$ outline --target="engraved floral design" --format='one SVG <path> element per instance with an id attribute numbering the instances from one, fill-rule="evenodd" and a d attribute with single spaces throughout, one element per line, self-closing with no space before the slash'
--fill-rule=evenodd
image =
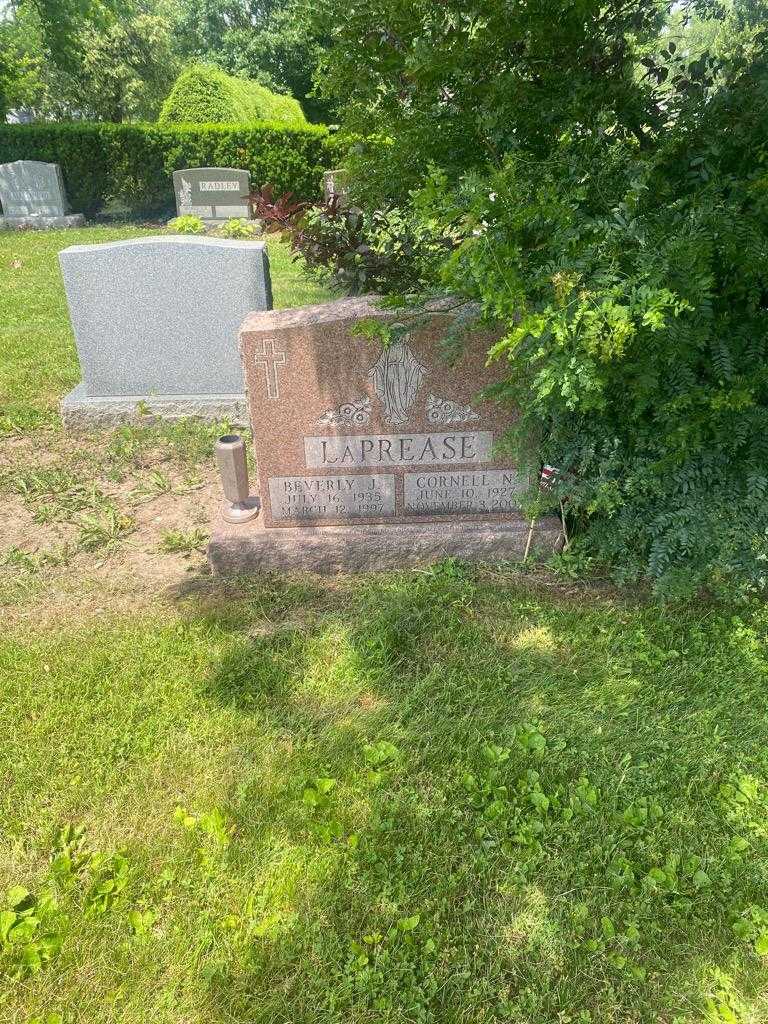
<path id="1" fill-rule="evenodd" d="M 427 419 L 430 423 L 439 424 L 448 424 L 474 421 L 480 419 L 479 414 L 472 410 L 471 405 L 460 405 L 459 403 L 430 394 L 427 399 L 426 410 Z"/>
<path id="2" fill-rule="evenodd" d="M 190 182 L 182 177 L 180 187 L 178 191 L 178 208 L 180 213 L 190 213 L 192 208 L 192 187 Z"/>
<path id="3" fill-rule="evenodd" d="M 334 410 L 327 410 L 317 421 L 318 426 L 347 426 L 352 427 L 365 425 L 369 421 L 371 413 L 371 400 L 366 394 L 350 402 L 344 403 Z"/>
<path id="4" fill-rule="evenodd" d="M 427 370 L 419 361 L 405 342 L 411 336 L 405 335 L 403 339 L 397 341 L 383 349 L 377 361 L 368 373 L 377 396 L 384 407 L 385 421 L 392 424 L 402 424 L 406 422 L 408 412 L 415 402 L 417 393 Z"/>

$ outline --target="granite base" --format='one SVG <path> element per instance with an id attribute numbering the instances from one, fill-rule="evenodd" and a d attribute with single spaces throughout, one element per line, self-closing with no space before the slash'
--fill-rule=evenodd
<path id="1" fill-rule="evenodd" d="M 240 525 L 228 524 L 219 513 L 208 547 L 208 561 L 214 576 L 232 576 L 274 571 L 310 571 L 325 575 L 374 571 L 389 571 L 429 564 L 450 557 L 473 562 L 519 561 L 524 556 L 530 525 L 525 519 L 454 523 L 436 522 L 402 525 L 332 526 L 296 528 L 265 528 L 261 519 Z M 556 517 L 546 516 L 536 522 L 530 550 L 552 554 L 562 545 L 561 523 Z"/>
<path id="2" fill-rule="evenodd" d="M 223 421 L 235 426 L 245 426 L 248 422 L 245 396 L 241 394 L 203 395 L 175 395 L 113 396 L 95 397 L 86 395 L 84 383 L 80 383 L 61 401 L 60 412 L 64 428 L 74 431 L 116 426 L 128 423 L 146 423 L 150 419 L 173 420 L 192 417 L 208 421 Z"/>
<path id="3" fill-rule="evenodd" d="M 71 214 L 60 216 L 52 216 L 34 215 L 19 217 L 6 217 L 0 216 L 0 230 L 20 230 L 35 229 L 40 230 L 64 228 L 75 228 L 84 226 L 86 222 L 83 214 Z"/>

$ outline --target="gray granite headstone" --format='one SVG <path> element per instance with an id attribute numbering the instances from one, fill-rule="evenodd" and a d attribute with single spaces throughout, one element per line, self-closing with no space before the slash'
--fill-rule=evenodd
<path id="1" fill-rule="evenodd" d="M 3 214 L 1 226 L 11 227 L 60 226 L 76 226 L 84 221 L 81 214 L 69 215 L 63 179 L 59 165 L 40 161 L 20 160 L 0 165 L 0 202 Z"/>
<path id="2" fill-rule="evenodd" d="M 344 209 L 349 205 L 348 196 L 350 175 L 346 169 L 341 168 L 325 171 L 323 174 L 323 186 L 324 196 L 326 203 L 330 203 L 335 196 L 338 209 Z"/>
<path id="3" fill-rule="evenodd" d="M 102 244 L 72 246 L 58 253 L 82 372 L 82 382 L 62 402 L 62 416 L 68 425 L 120 422 L 135 417 L 137 409 L 147 407 L 160 416 L 196 415 L 213 418 L 241 419 L 244 412 L 244 383 L 237 342 L 239 325 L 249 311 L 273 308 L 268 256 L 264 243 L 184 236 L 152 236 Z"/>
<path id="4" fill-rule="evenodd" d="M 174 171 L 173 177 L 178 215 L 196 215 L 205 220 L 224 221 L 230 218 L 250 218 L 250 208 L 246 198 L 250 192 L 250 179 L 248 170 L 214 167 L 210 168 L 190 168 Z"/>

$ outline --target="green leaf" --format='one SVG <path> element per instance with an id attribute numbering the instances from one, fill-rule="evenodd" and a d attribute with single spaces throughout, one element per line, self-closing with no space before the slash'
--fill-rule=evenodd
<path id="1" fill-rule="evenodd" d="M 9 932 L 17 920 L 17 916 L 15 912 L 10 910 L 0 911 L 0 942 L 7 942 Z"/>
<path id="2" fill-rule="evenodd" d="M 7 900 L 11 908 L 16 908 L 30 896 L 30 891 L 22 886 L 14 886 L 9 889 L 7 895 Z"/>
<path id="3" fill-rule="evenodd" d="M 418 914 L 401 919 L 397 923 L 398 929 L 403 932 L 409 932 L 415 929 L 418 925 L 420 921 L 420 915 Z"/>
<path id="4" fill-rule="evenodd" d="M 545 814 L 551 805 L 549 799 L 543 792 L 535 791 L 530 795 L 530 799 L 534 806 L 540 813 Z"/>
<path id="5" fill-rule="evenodd" d="M 700 869 L 693 874 L 693 882 L 696 887 L 700 889 L 708 886 L 712 883 L 706 872 Z"/>
<path id="6" fill-rule="evenodd" d="M 30 917 L 20 918 L 14 926 L 9 931 L 8 938 L 11 943 L 19 945 L 30 941 L 33 937 L 40 923 L 38 919 L 32 916 Z"/>

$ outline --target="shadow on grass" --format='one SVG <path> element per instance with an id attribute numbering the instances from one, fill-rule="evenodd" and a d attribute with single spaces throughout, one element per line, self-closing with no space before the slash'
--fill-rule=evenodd
<path id="1" fill-rule="evenodd" d="M 766 667 L 761 627 L 722 615 L 627 607 L 615 601 L 558 601 L 440 570 L 434 573 L 337 583 L 267 581 L 187 608 L 230 638 L 205 687 L 209 698 L 260 724 L 278 751 L 269 773 L 256 772 L 228 809 L 239 825 L 230 869 L 254 876 L 254 925 L 210 975 L 208 1012 L 213 1020 L 240 1021 L 647 1021 L 700 1018 L 707 1006 L 712 1021 L 755 1012 L 762 973 L 751 934 L 738 938 L 733 926 L 766 900 Z M 334 780 L 328 795 L 318 794 L 322 779 Z"/>

